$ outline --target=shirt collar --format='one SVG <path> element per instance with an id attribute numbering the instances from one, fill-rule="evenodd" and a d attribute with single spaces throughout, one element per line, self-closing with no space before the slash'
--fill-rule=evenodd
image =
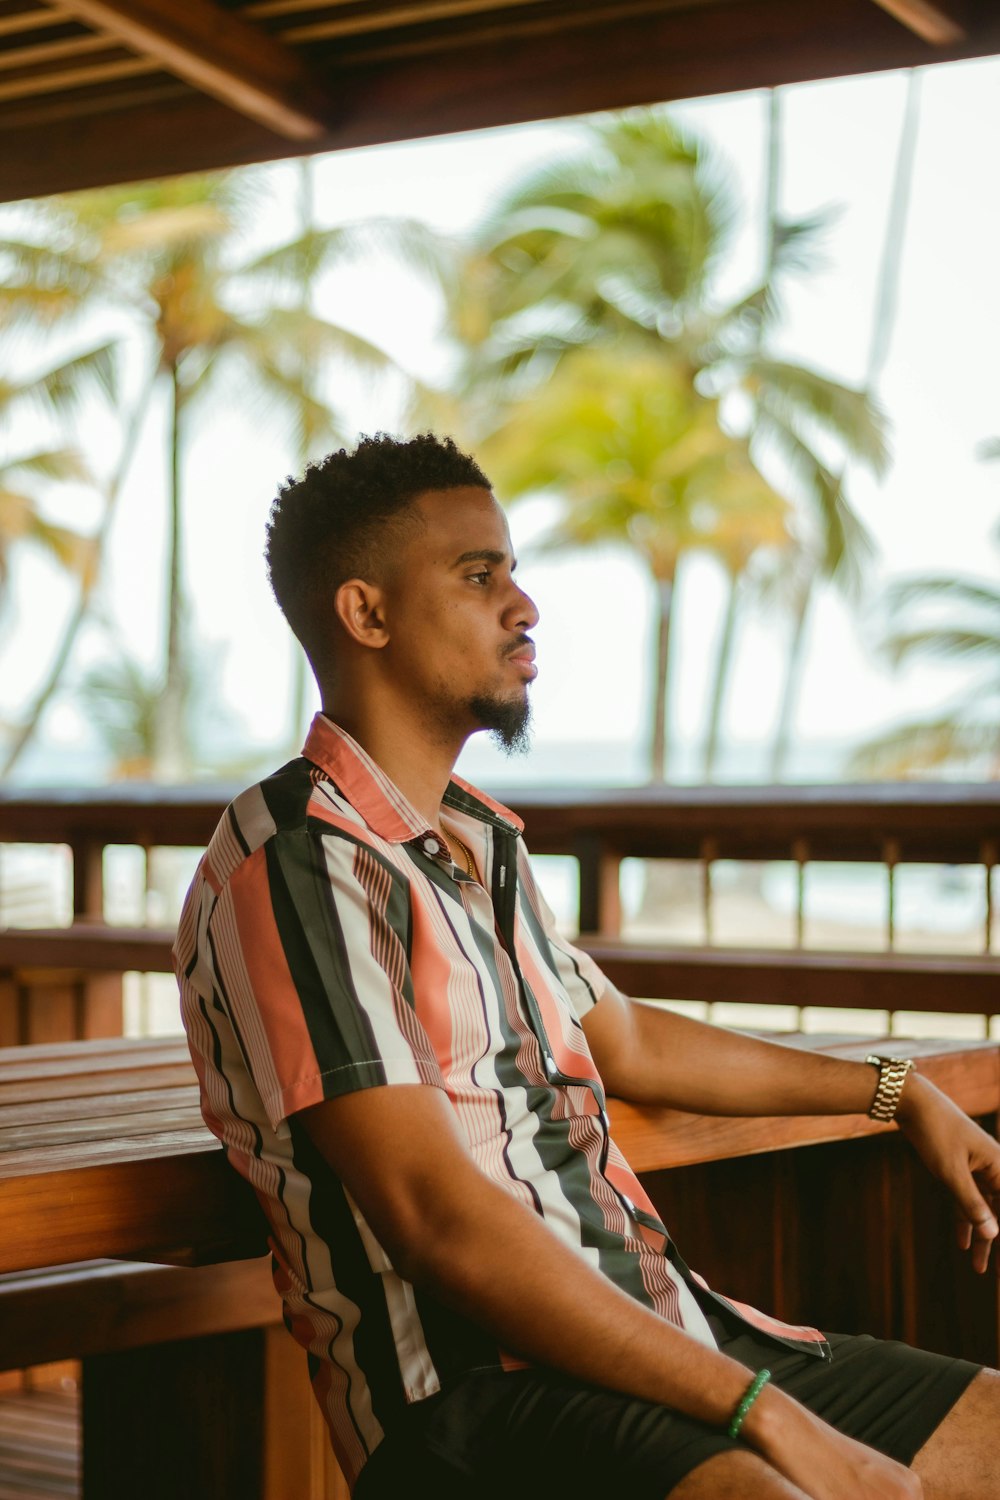
<path id="1" fill-rule="evenodd" d="M 376 834 L 392 842 L 407 842 L 433 833 L 426 821 L 380 767 L 350 735 L 326 715 L 318 712 L 312 721 L 302 754 L 328 776 Z M 514 812 L 461 778 L 453 777 L 449 782 L 443 799 L 444 805 L 477 818 L 507 833 L 521 834 L 524 823 Z"/>

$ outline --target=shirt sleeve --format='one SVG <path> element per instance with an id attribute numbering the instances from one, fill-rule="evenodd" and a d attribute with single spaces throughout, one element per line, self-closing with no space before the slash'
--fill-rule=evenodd
<path id="1" fill-rule="evenodd" d="M 362 842 L 305 828 L 279 832 L 242 862 L 218 897 L 210 927 L 217 974 L 245 1061 L 273 1128 L 297 1111 L 328 1098 L 376 1085 L 421 1083 L 444 1087 L 444 1080 L 427 1033 L 415 1016 L 408 953 L 410 901 L 407 877 Z"/>
<path id="2" fill-rule="evenodd" d="M 575 1016 L 579 1021 L 612 988 L 611 983 L 590 956 L 571 943 L 559 932 L 555 918 L 539 887 L 526 852 L 522 848 L 518 876 L 528 913 L 538 921 L 558 977 L 568 997 Z"/>

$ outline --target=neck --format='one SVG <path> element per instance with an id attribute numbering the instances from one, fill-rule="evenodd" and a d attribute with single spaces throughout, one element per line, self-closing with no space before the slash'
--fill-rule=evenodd
<path id="1" fill-rule="evenodd" d="M 347 694 L 333 696 L 323 695 L 323 712 L 354 738 L 395 784 L 431 827 L 440 832 L 441 803 L 456 760 L 465 739 L 464 735 L 449 735 L 407 713 L 380 714 L 366 705 L 358 709 Z"/>

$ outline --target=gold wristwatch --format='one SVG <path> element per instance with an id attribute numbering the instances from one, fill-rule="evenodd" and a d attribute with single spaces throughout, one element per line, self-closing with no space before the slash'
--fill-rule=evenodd
<path id="1" fill-rule="evenodd" d="M 896 1113 L 907 1075 L 914 1067 L 914 1060 L 885 1057 L 870 1053 L 864 1061 L 878 1069 L 878 1083 L 872 1104 L 868 1111 L 869 1118 L 881 1122 L 892 1121 Z"/>

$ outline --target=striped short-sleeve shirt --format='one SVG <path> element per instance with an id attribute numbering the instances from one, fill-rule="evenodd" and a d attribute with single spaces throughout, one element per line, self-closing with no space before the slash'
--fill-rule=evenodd
<path id="1" fill-rule="evenodd" d="M 451 1102 L 471 1154 L 484 1173 L 544 1219 L 555 1235 L 642 1304 L 707 1344 L 713 1339 L 688 1273 L 646 1193 L 610 1137 L 603 1089 L 580 1022 L 609 984 L 589 958 L 561 938 L 535 882 L 516 815 L 456 777 L 448 784 L 441 824 L 472 850 L 479 880 L 453 864 L 448 848 L 365 751 L 332 721 L 318 714 L 300 757 L 240 796 L 226 809 L 185 901 L 175 952 L 183 1017 L 200 1083 L 204 1117 L 258 1195 L 270 1223 L 274 1273 L 289 1327 L 309 1353 L 312 1378 L 341 1465 L 352 1482 L 399 1412 L 472 1368 L 516 1366 L 489 1334 L 399 1277 L 355 1203 L 303 1130 L 298 1111 L 353 1090 L 404 1083 L 440 1087 Z M 745 1310 L 757 1327 L 821 1354 L 824 1341 L 813 1329 L 791 1329 Z"/>

